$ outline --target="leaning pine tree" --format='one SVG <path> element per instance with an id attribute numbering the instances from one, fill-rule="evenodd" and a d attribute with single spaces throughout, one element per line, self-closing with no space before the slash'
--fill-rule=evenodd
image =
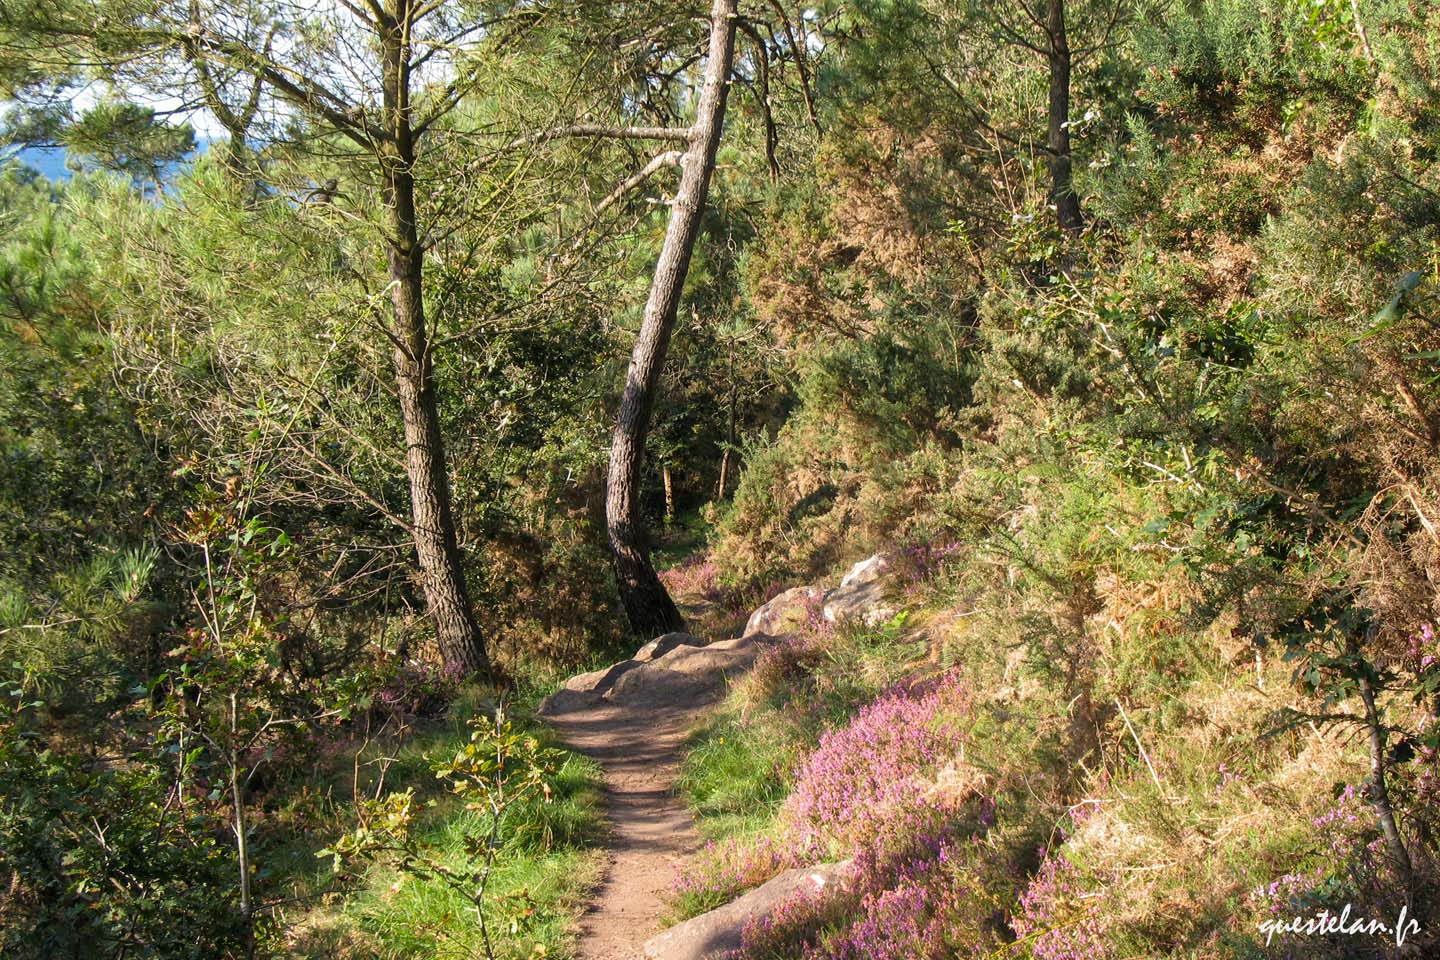
<path id="1" fill-rule="evenodd" d="M 613 438 L 606 496 L 607 527 L 617 584 L 630 627 L 634 633 L 649 636 L 684 629 L 684 620 L 653 568 L 645 544 L 636 501 L 646 437 L 683 287 L 699 230 L 722 131 L 735 46 L 738 0 L 712 0 L 708 56 L 697 113 L 682 160 L 683 170 L 671 208 L 669 223 L 651 283 L 640 330 L 631 355 Z"/>

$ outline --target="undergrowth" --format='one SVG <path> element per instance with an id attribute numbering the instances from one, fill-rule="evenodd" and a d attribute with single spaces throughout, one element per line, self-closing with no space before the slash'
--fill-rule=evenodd
<path id="1" fill-rule="evenodd" d="M 467 958 L 476 956 L 482 939 L 473 904 L 438 878 L 405 871 L 391 858 L 332 865 L 326 848 L 351 829 L 363 800 L 413 790 L 418 814 L 409 832 L 438 866 L 460 871 L 475 859 L 472 837 L 488 832 L 488 816 L 449 791 L 435 773 L 435 766 L 470 743 L 473 720 L 495 709 L 481 690 L 466 689 L 440 718 L 417 721 L 403 736 L 387 735 L 334 752 L 319 818 L 287 860 L 301 871 L 308 865 L 309 880 L 296 876 L 301 892 L 308 886 L 321 904 L 287 916 L 288 950 L 300 957 Z M 572 957 L 576 941 L 576 919 L 602 870 L 595 849 L 604 829 L 598 764 L 561 748 L 545 727 L 522 721 L 527 736 L 537 736 L 540 749 L 562 751 L 544 792 L 506 809 L 497 835 L 501 842 L 484 899 L 498 958 Z"/>

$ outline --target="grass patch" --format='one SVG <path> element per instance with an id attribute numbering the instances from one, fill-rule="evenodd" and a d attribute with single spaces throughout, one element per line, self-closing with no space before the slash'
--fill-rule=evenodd
<path id="1" fill-rule="evenodd" d="M 293 886 L 320 901 L 301 917 L 289 917 L 286 951 L 296 957 L 460 960 L 483 955 L 480 925 L 469 901 L 437 879 L 422 879 L 382 860 L 335 883 L 330 860 L 318 860 L 315 853 L 354 827 L 354 803 L 330 802 L 328 814 L 308 838 L 274 854 L 275 866 L 292 871 Z M 601 772 L 595 761 L 567 751 L 553 776 L 550 802 L 537 798 L 507 809 L 500 830 L 502 848 L 489 883 L 486 918 L 497 958 L 564 958 L 574 956 L 576 919 L 602 872 L 594 847 L 604 830 Z M 405 737 L 374 741 L 348 758 L 349 771 L 333 769 L 329 796 L 342 792 L 372 797 L 382 776 L 385 792 L 413 789 L 422 807 L 411 831 L 431 848 L 436 862 L 454 869 L 467 859 L 467 838 L 486 833 L 486 818 L 447 793 L 431 767 L 431 758 L 449 757 L 470 741 L 469 720 L 490 706 L 483 691 L 464 691 L 444 717 L 420 723 Z M 547 747 L 559 747 L 552 733 L 536 724 L 521 723 Z"/>
<path id="2" fill-rule="evenodd" d="M 761 832 L 770 824 L 789 790 L 790 775 L 796 754 L 795 745 L 772 730 L 742 723 L 734 713 L 717 714 L 692 735 L 676 787 L 696 814 L 702 833 L 710 839 L 721 839 L 740 834 Z"/>

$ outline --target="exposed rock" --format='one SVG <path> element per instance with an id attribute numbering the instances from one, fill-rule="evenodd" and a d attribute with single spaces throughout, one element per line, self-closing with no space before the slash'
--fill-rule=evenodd
<path id="1" fill-rule="evenodd" d="M 572 677 L 558 690 L 542 701 L 538 712 L 546 716 L 555 716 L 603 703 L 652 706 L 671 704 L 697 705 L 719 699 L 731 677 L 749 668 L 767 641 L 765 636 L 738 638 L 707 645 L 689 634 L 677 632 L 665 635 L 642 646 L 632 658 L 618 662 L 605 669 Z"/>
<path id="2" fill-rule="evenodd" d="M 673 632 L 661 636 L 642 646 L 633 656 L 631 660 L 643 663 L 650 662 L 663 656 L 679 646 L 705 646 L 703 641 L 685 632 Z"/>
<path id="3" fill-rule="evenodd" d="M 591 691 L 575 691 L 562 687 L 542 699 L 537 710 L 540 716 L 553 717 L 584 709 L 601 701 L 600 695 Z"/>
<path id="4" fill-rule="evenodd" d="M 639 665 L 636 660 L 623 660 L 603 669 L 574 676 L 565 681 L 562 687 L 542 700 L 539 709 L 539 714 L 551 716 L 584 708 L 599 702 L 604 692 L 625 672 Z"/>
<path id="5" fill-rule="evenodd" d="M 619 676 L 604 694 L 604 700 L 630 705 L 642 704 L 649 706 L 673 703 L 704 703 L 723 695 L 728 680 L 751 667 L 764 642 L 759 636 L 715 643 L 707 646 L 678 645 L 649 663 L 641 664 Z"/>
<path id="6" fill-rule="evenodd" d="M 644 946 L 644 960 L 713 960 L 739 947 L 742 929 L 749 921 L 770 915 L 780 903 L 800 890 L 819 891 L 841 881 L 851 861 L 789 870 L 726 905 L 676 925 L 647 941 Z"/>
<path id="7" fill-rule="evenodd" d="M 859 619 L 872 626 L 895 617 L 895 610 L 883 602 L 890 578 L 890 564 L 883 555 L 877 554 L 853 566 L 837 587 L 825 594 L 823 613 L 827 620 L 833 622 L 852 618 Z"/>
<path id="8" fill-rule="evenodd" d="M 563 689 L 578 693 L 602 693 L 609 688 L 618 677 L 626 671 L 638 665 L 637 661 L 630 659 L 617 662 L 606 668 L 572 677 L 564 682 Z"/>
<path id="9" fill-rule="evenodd" d="M 803 626 L 808 615 L 806 605 L 821 596 L 820 588 L 809 586 L 799 586 L 784 591 L 753 612 L 746 624 L 743 636 L 762 634 L 778 637 L 796 632 Z"/>
<path id="10" fill-rule="evenodd" d="M 840 589 L 878 581 L 886 575 L 890 566 L 889 561 L 881 554 L 875 554 L 865 560 L 856 563 L 842 579 L 839 586 Z"/>
<path id="11" fill-rule="evenodd" d="M 704 642 L 687 633 L 676 632 L 661 636 L 641 647 L 631 658 L 617 662 L 606 668 L 574 676 L 565 681 L 562 688 L 544 699 L 539 708 L 540 714 L 551 716 L 597 704 L 623 675 L 636 668 L 660 658 L 680 646 L 701 646 Z"/>

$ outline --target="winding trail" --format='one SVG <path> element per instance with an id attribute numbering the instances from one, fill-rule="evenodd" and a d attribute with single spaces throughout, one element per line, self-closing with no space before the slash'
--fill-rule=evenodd
<path id="1" fill-rule="evenodd" d="M 683 753 L 682 744 L 695 715 L 696 703 L 664 702 L 641 709 L 636 706 L 605 703 L 548 719 L 570 746 L 598 761 L 604 769 L 612 834 L 606 875 L 583 920 L 579 954 L 580 960 L 639 960 L 644 942 L 659 931 L 665 904 L 663 897 L 673 886 L 678 866 L 695 853 L 701 842 L 689 811 L 673 791 Z"/>
<path id="2" fill-rule="evenodd" d="M 579 960 L 644 960 L 647 941 L 656 958 L 715 957 L 738 945 L 743 923 L 773 908 L 778 899 L 809 883 L 819 888 L 845 870 L 844 863 L 789 870 L 725 906 L 679 924 L 657 937 L 680 866 L 697 853 L 701 841 L 691 814 L 674 792 L 690 726 L 724 697 L 730 684 L 751 669 L 763 649 L 790 634 L 805 622 L 817 597 L 824 599 L 826 618 L 861 614 L 878 605 L 886 561 L 878 555 L 855 565 L 837 588 L 822 593 L 813 586 L 794 587 L 771 598 L 744 621 L 716 617 L 710 604 L 680 604 L 688 622 L 711 627 L 702 633 L 731 637 L 712 643 L 686 633 L 666 634 L 641 647 L 631 658 L 569 679 L 542 703 L 540 713 L 572 748 L 597 760 L 604 770 L 611 832 L 607 873 L 580 925 Z"/>

